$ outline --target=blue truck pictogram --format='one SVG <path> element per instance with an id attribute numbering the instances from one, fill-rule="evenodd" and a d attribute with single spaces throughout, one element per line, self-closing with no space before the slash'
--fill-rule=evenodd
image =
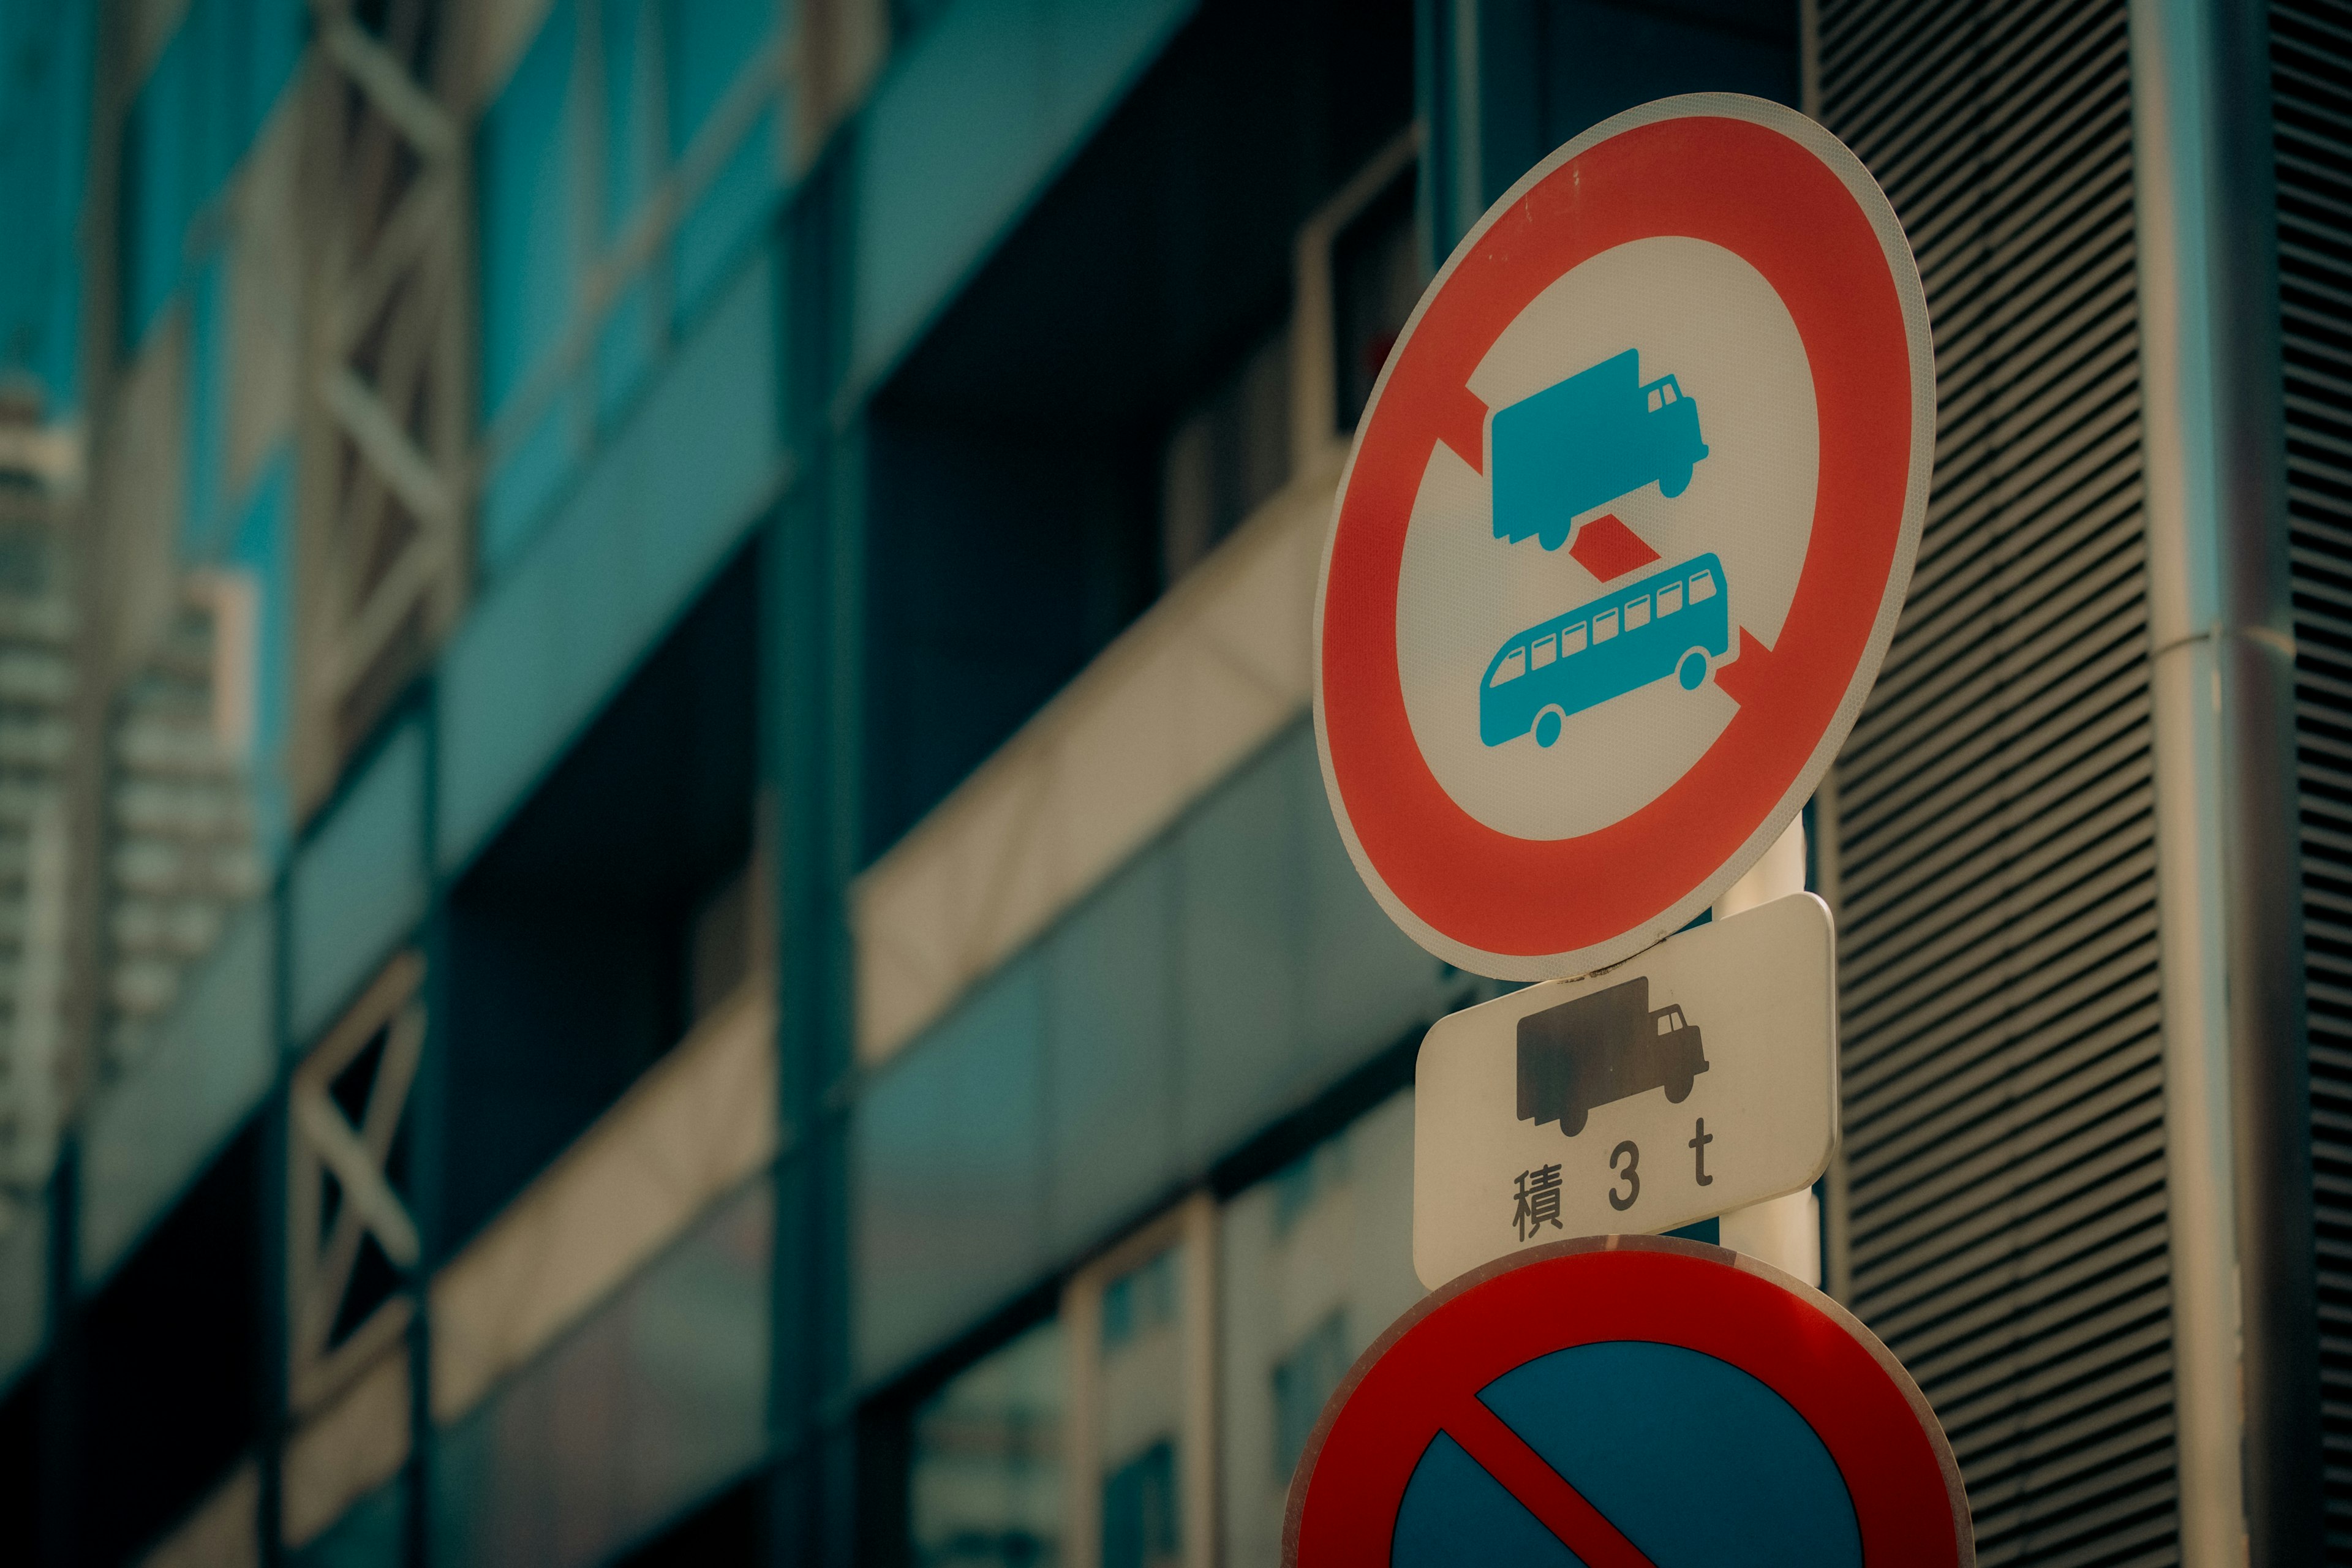
<path id="1" fill-rule="evenodd" d="M 1493 523 L 1495 536 L 1515 542 L 1534 536 L 1549 551 L 1570 542 L 1578 517 L 1654 481 L 1666 498 L 1677 497 L 1689 484 L 1695 466 L 1707 457 L 1694 400 L 1684 395 L 1671 374 L 1645 384 L 1640 381 L 1638 350 L 1627 350 L 1492 415 L 1490 432 Z"/>

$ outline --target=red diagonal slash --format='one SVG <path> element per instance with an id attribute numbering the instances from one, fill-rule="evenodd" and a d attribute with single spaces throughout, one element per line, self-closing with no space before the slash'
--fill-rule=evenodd
<path id="1" fill-rule="evenodd" d="M 1772 679 L 1772 660 L 1777 657 L 1774 649 L 1765 644 L 1754 633 L 1742 626 L 1738 631 L 1738 658 L 1717 670 L 1717 685 L 1744 708 L 1757 701 Z"/>
<path id="2" fill-rule="evenodd" d="M 1444 1422 L 1444 1428 L 1471 1458 L 1590 1568 L 1655 1568 L 1653 1563 L 1498 1417 L 1474 1397 L 1464 1399 Z"/>

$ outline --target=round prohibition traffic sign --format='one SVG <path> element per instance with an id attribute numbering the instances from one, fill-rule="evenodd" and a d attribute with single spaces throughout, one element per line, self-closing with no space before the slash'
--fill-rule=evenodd
<path id="1" fill-rule="evenodd" d="M 1709 1246 L 1666 1237 L 1619 1237 L 1556 1242 L 1462 1277 L 1408 1313 L 1360 1360 L 1327 1405 L 1292 1480 L 1284 1544 L 1285 1568 L 1430 1568 L 1461 1562 L 1621 1568 L 1706 1568 L 1732 1562 L 1766 1568 L 1971 1568 L 1975 1552 L 1965 1493 L 1951 1450 L 1925 1398 L 1889 1351 L 1833 1301 L 1759 1263 Z"/>
<path id="2" fill-rule="evenodd" d="M 1741 95 L 1698 94 L 1655 102 L 1606 121 L 1545 160 L 1494 205 L 1447 259 L 1409 321 L 1359 426 L 1325 551 L 1315 634 L 1317 734 L 1327 791 L 1355 865 L 1394 921 L 1454 965 L 1501 978 L 1535 979 L 1599 970 L 1683 928 L 1764 854 L 1812 791 L 1858 714 L 1893 635 L 1925 517 L 1935 423 L 1933 355 L 1916 263 L 1885 195 L 1843 144 L 1793 110 Z"/>

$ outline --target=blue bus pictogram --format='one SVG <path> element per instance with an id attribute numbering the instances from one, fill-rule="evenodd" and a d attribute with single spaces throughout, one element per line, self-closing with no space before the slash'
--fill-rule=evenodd
<path id="1" fill-rule="evenodd" d="M 1719 557 L 1710 552 L 1601 596 L 1507 639 L 1491 660 L 1480 687 L 1480 739 L 1492 747 L 1532 732 L 1539 745 L 1549 747 L 1559 738 L 1564 718 L 1673 675 L 1685 689 L 1696 690 L 1706 679 L 1712 662 L 1729 652 L 1727 587 Z"/>
<path id="2" fill-rule="evenodd" d="M 1496 537 L 1515 542 L 1534 536 L 1549 551 L 1568 543 L 1578 517 L 1654 481 L 1664 498 L 1675 498 L 1688 486 L 1696 465 L 1708 456 L 1694 400 L 1683 394 L 1673 374 L 1641 383 L 1638 351 L 1629 349 L 1497 412 L 1491 418 L 1493 530 Z"/>

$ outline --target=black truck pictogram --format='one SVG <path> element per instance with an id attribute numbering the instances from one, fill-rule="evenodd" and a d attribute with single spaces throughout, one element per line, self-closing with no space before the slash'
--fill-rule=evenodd
<path id="1" fill-rule="evenodd" d="M 1565 1137 L 1580 1132 L 1591 1109 L 1662 1087 L 1669 1102 L 1679 1103 L 1691 1093 L 1697 1074 L 1708 1070 L 1698 1027 L 1687 1022 L 1679 1005 L 1651 1010 L 1647 977 L 1643 975 L 1522 1017 L 1517 1024 L 1517 1117 L 1539 1124 L 1557 1120 Z"/>

